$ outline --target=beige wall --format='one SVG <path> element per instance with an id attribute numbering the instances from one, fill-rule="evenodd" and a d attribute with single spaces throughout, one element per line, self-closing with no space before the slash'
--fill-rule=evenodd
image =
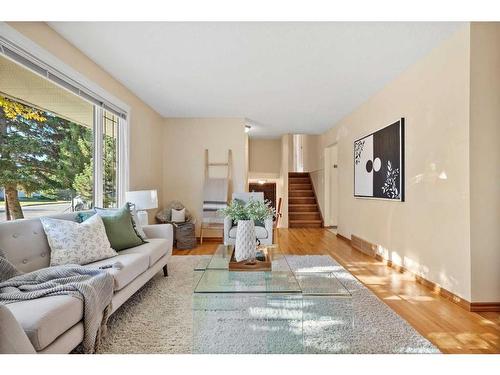
<path id="1" fill-rule="evenodd" d="M 471 23 L 471 60 L 470 115 L 470 206 L 472 273 L 472 302 L 500 302 L 500 149 L 499 145 L 500 139 L 500 23 Z"/>
<path id="2" fill-rule="evenodd" d="M 232 191 L 247 191 L 247 180 L 246 135 L 244 131 L 245 124 L 243 118 L 167 118 L 164 122 L 162 141 L 163 149 L 163 205 L 172 200 L 179 200 L 193 213 L 197 220 L 197 233 L 199 233 L 202 211 L 204 174 L 205 167 L 204 160 L 205 149 L 209 150 L 210 162 L 226 162 L 228 149 L 232 149 L 233 176 Z M 212 177 L 225 177 L 226 171 L 225 167 L 214 167 L 209 170 Z M 220 232 L 205 233 L 208 236 L 222 236 Z"/>
<path id="3" fill-rule="evenodd" d="M 281 164 L 281 139 L 249 139 L 249 172 L 254 176 L 256 173 L 261 174 L 270 174 L 279 175 Z"/>
<path id="4" fill-rule="evenodd" d="M 289 163 L 291 172 L 314 172 L 322 167 L 319 163 L 319 157 L 321 141 L 321 135 L 297 134 L 292 134 L 290 137 L 290 159 Z M 302 170 L 300 167 L 302 161 Z"/>
<path id="5" fill-rule="evenodd" d="M 161 155 L 162 143 L 162 128 L 163 120 L 160 115 L 143 102 L 129 90 L 80 51 L 43 22 L 9 22 L 8 24 L 23 34 L 44 49 L 131 107 L 131 111 L 129 119 L 130 129 L 130 160 L 129 181 L 131 190 L 142 189 L 158 189 L 160 198 L 162 194 L 162 159 Z M 150 211 L 150 220 L 153 213 Z"/>
<path id="6" fill-rule="evenodd" d="M 470 262 L 469 179 L 469 27 L 467 26 L 423 59 L 412 66 L 378 93 L 323 135 L 321 149 L 338 141 L 339 188 L 339 213 L 338 232 L 348 238 L 353 234 L 382 246 L 380 252 L 395 263 L 400 264 L 468 300 L 471 298 Z M 352 149 L 354 140 L 392 123 L 400 117 L 405 117 L 406 121 L 406 190 L 404 203 L 379 200 L 357 199 L 353 198 L 353 166 Z"/>
<path id="7" fill-rule="evenodd" d="M 264 180 L 267 182 L 276 184 L 276 203 L 281 197 L 283 200 L 283 182 L 280 173 L 282 165 L 282 160 L 281 139 L 249 139 L 249 182 L 258 182 Z M 282 220 L 278 226 L 282 227 Z"/>
<path id="8" fill-rule="evenodd" d="M 303 150 L 304 172 L 315 172 L 324 167 L 320 164 L 321 152 L 321 135 L 303 135 L 303 139 L 302 144 Z"/>

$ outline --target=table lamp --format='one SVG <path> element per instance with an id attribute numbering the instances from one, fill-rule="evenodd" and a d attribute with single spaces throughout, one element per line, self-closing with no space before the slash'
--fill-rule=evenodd
<path id="1" fill-rule="evenodd" d="M 158 208 L 157 190 L 141 190 L 139 191 L 130 191 L 125 193 L 126 201 L 132 203 L 137 211 L 137 216 L 139 223 L 139 225 L 143 226 L 148 224 L 148 215 L 146 210 Z"/>

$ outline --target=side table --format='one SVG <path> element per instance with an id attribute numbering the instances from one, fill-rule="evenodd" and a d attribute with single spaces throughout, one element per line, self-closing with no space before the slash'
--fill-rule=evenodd
<path id="1" fill-rule="evenodd" d="M 187 222 L 185 223 L 176 223 L 173 225 L 174 229 L 174 239 L 176 248 L 182 250 L 192 249 L 196 247 L 197 243 L 195 235 L 195 224 L 192 222 Z"/>

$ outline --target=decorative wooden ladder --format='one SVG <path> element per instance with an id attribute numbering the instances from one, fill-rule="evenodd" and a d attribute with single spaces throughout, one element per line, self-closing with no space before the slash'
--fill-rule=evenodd
<path id="1" fill-rule="evenodd" d="M 288 178 L 288 208 L 289 228 L 296 228 L 303 227 L 312 228 L 318 228 L 323 226 L 323 221 L 315 193 L 309 173 L 295 172 L 290 172 Z"/>
<path id="2" fill-rule="evenodd" d="M 227 162 L 210 162 L 209 155 L 209 150 L 205 149 L 204 157 L 205 163 L 204 176 L 205 182 L 209 177 L 209 173 L 210 167 L 227 167 L 227 173 L 226 175 L 228 187 L 227 185 L 227 202 L 229 202 L 231 196 L 232 162 L 232 151 L 230 148 L 228 151 L 227 158 Z M 225 224 L 216 222 L 214 223 L 205 223 L 202 218 L 200 229 L 200 244 L 203 244 L 203 240 L 204 230 L 219 230 L 223 231 Z"/>
<path id="3" fill-rule="evenodd" d="M 226 167 L 227 169 L 227 175 L 228 185 L 230 181 L 232 176 L 232 151 L 230 148 L 228 151 L 227 158 L 227 162 L 210 162 L 209 157 L 209 150 L 205 148 L 205 173 L 204 175 L 205 179 L 209 179 L 209 168 L 212 167 Z"/>

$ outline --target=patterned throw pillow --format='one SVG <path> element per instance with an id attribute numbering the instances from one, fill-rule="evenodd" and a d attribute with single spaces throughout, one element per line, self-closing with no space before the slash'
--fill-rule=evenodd
<path id="1" fill-rule="evenodd" d="M 102 219 L 99 215 L 94 215 L 82 223 L 77 223 L 72 221 L 49 218 L 41 218 L 42 225 L 46 234 L 51 251 L 50 265 L 77 264 L 83 265 L 118 255 L 112 248 L 106 234 L 105 228 Z"/>

